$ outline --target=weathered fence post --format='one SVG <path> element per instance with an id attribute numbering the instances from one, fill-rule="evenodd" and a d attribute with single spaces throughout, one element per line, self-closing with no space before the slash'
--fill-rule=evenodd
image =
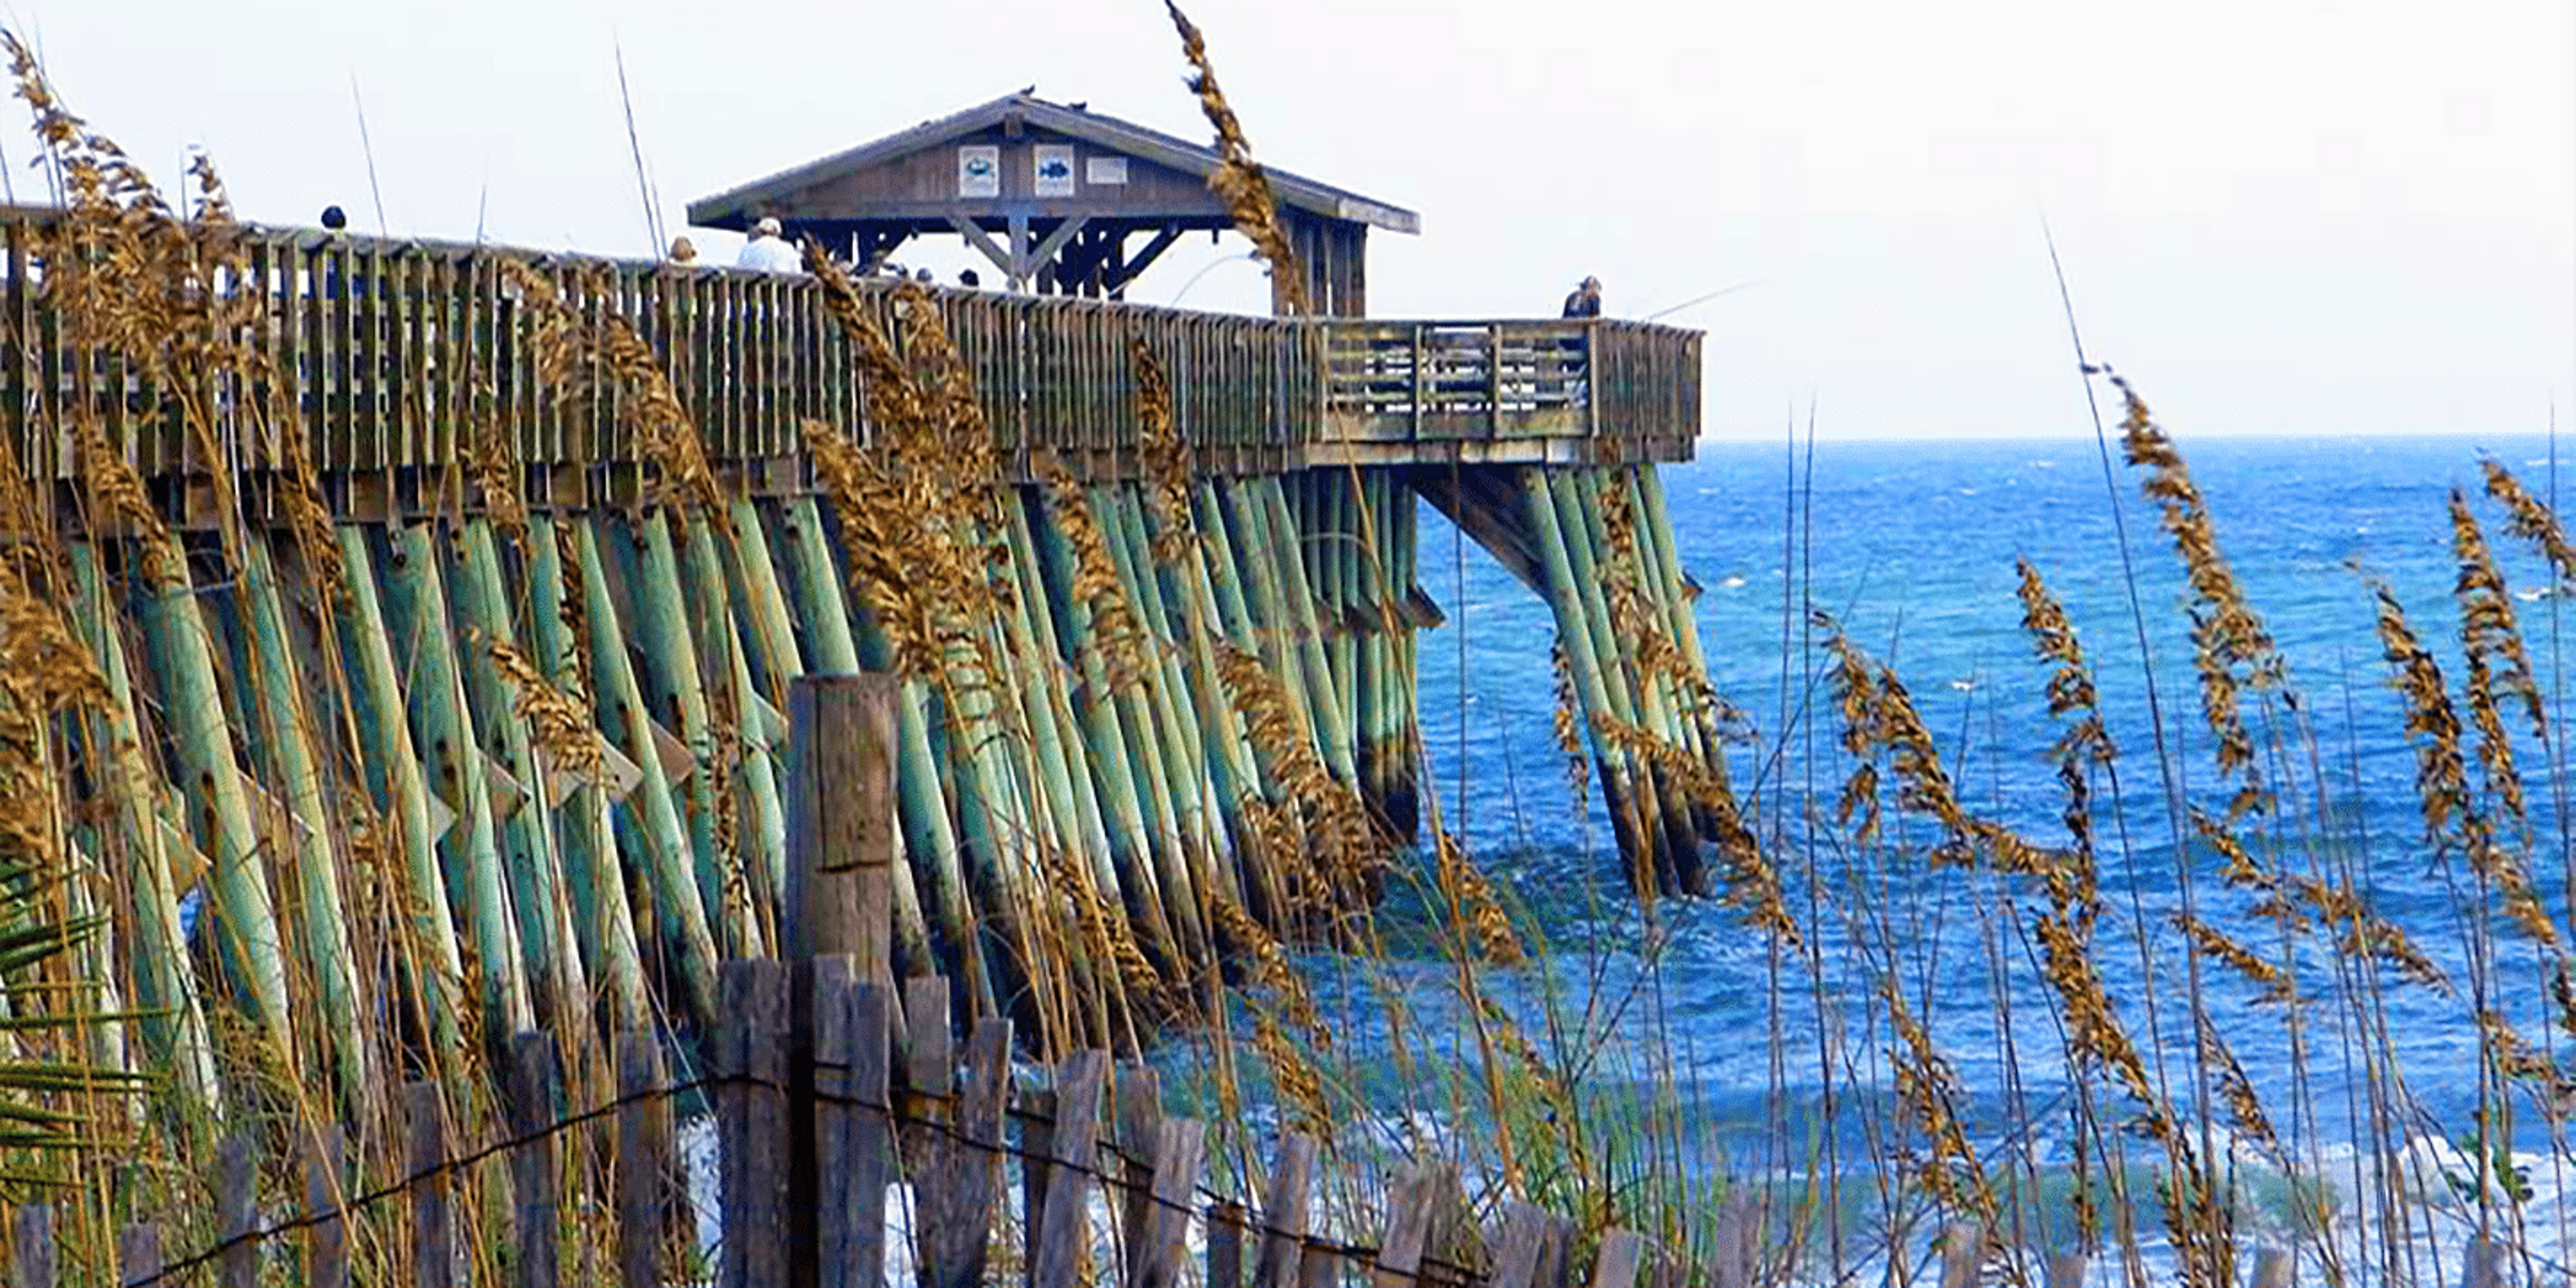
<path id="1" fill-rule="evenodd" d="M 892 991 L 892 865 L 896 861 L 894 749 L 898 680 L 890 674 L 801 676 L 791 685 L 783 955 L 793 966 L 788 1115 L 798 1129 L 781 1164 L 787 1174 L 788 1263 L 797 1288 L 878 1283 L 883 1263 L 882 1206 L 888 1159 L 857 1157 L 867 1148 L 851 1059 L 868 1041 L 854 1029 L 853 1006 L 872 1006 L 880 1033 L 872 1042 L 877 1087 L 866 1103 L 883 1107 L 886 1060 L 887 995 Z M 872 1187 L 877 1228 L 865 1230 L 851 1203 Z M 853 975 L 875 993 L 863 1004 L 852 991 Z"/>
<path id="2" fill-rule="evenodd" d="M 720 1282 L 723 1288 L 786 1288 L 788 1280 L 790 1119 L 787 1090 L 787 993 L 785 969 L 776 961 L 752 960 L 726 963 L 721 974 L 727 1022 L 718 1041 L 719 1106 L 722 1117 L 724 1237 Z"/>
<path id="3" fill-rule="evenodd" d="M 669 1208 L 670 1110 L 665 1100 L 659 1040 L 650 1029 L 620 1033 L 613 1044 L 620 1106 L 617 1117 L 618 1159 L 616 1198 L 618 1213 L 618 1263 L 622 1288 L 661 1288 L 660 1253 Z"/>
<path id="4" fill-rule="evenodd" d="M 817 1281 L 821 1288 L 879 1288 L 884 1274 L 884 1205 L 890 1170 L 888 1047 L 891 1024 L 888 995 L 882 987 L 856 980 L 851 957 L 825 957 L 812 962 L 815 1074 L 813 1133 L 818 1160 Z"/>
<path id="5" fill-rule="evenodd" d="M 1752 1288 L 1762 1235 L 1759 1226 L 1761 1208 L 1742 1189 L 1729 1193 L 1722 1202 L 1718 1218 L 1718 1232 L 1714 1240 L 1713 1283 L 1719 1288 Z"/>
<path id="6" fill-rule="evenodd" d="M 1631 1288 L 1635 1285 L 1645 1252 L 1645 1244 L 1641 1235 L 1628 1230 L 1614 1228 L 1604 1233 L 1593 1271 L 1587 1282 L 1589 1288 Z"/>
<path id="7" fill-rule="evenodd" d="M 1134 1254 L 1144 1237 L 1143 1228 L 1151 1211 L 1150 1184 L 1161 1119 L 1158 1080 L 1151 1067 L 1130 1063 L 1115 1069 L 1113 1140 L 1120 1176 L 1121 1233 L 1118 1242 L 1128 1262 L 1126 1274 L 1134 1276 Z"/>
<path id="8" fill-rule="evenodd" d="M 902 1085 L 930 1100 L 933 1105 L 944 1105 L 954 1081 L 954 1049 L 949 1023 L 949 992 L 947 979 L 939 976 L 919 976 L 906 981 L 903 1000 L 905 1043 Z M 904 1129 L 900 1134 L 902 1174 L 917 1180 L 929 1174 L 933 1160 L 931 1149 L 936 1130 L 926 1125 Z"/>
<path id="9" fill-rule="evenodd" d="M 553 1125 L 555 1121 L 558 1063 L 552 1040 L 542 1032 L 524 1032 L 515 1036 L 510 1047 L 509 1122 L 518 1141 L 509 1163 L 513 1183 L 517 1283 L 526 1288 L 555 1288 L 559 1283 L 559 1193 Z"/>
<path id="10" fill-rule="evenodd" d="M 19 1208 L 12 1223 L 18 1288 L 56 1288 L 56 1254 L 51 1205 L 43 1203 L 34 1203 Z"/>
<path id="11" fill-rule="evenodd" d="M 123 1227 L 119 1240 L 120 1283 L 128 1288 L 150 1283 L 162 1272 L 163 1264 L 158 1226 L 150 1222 L 140 1222 Z"/>
<path id="12" fill-rule="evenodd" d="M 1501 1222 L 1494 1241 L 1494 1258 L 1491 1288 L 1533 1288 L 1537 1283 L 1548 1232 L 1549 1215 L 1543 1210 L 1522 1201 L 1510 1200 L 1502 1205 Z"/>
<path id="13" fill-rule="evenodd" d="M 2249 1288 L 2291 1288 L 2295 1278 L 2296 1259 L 2293 1250 L 2266 1246 L 2257 1250 Z M 2052 1271 L 2051 1288 L 2059 1288 L 2059 1282 Z M 2080 1288 L 2080 1277 L 2072 1283 Z"/>
<path id="14" fill-rule="evenodd" d="M 1222 1200 L 1209 1210 L 1206 1217 L 1208 1232 L 1206 1242 L 1207 1271 L 1206 1282 L 1209 1288 L 1243 1288 L 1243 1235 L 1246 1222 L 1245 1208 L 1232 1200 Z"/>
<path id="15" fill-rule="evenodd" d="M 1418 1280 L 1432 1221 L 1436 1176 L 1429 1165 L 1415 1163 L 1401 1168 L 1387 1190 L 1387 1220 L 1372 1279 L 1376 1288 L 1410 1288 Z"/>
<path id="16" fill-rule="evenodd" d="M 892 866 L 896 859 L 894 758 L 897 679 L 889 673 L 799 677 L 790 689 L 790 787 L 784 908 L 786 957 L 792 961 L 837 954 L 856 955 L 860 980 L 891 988 Z"/>
<path id="17" fill-rule="evenodd" d="M 1144 1215 L 1141 1223 L 1131 1228 L 1133 1241 L 1128 1250 L 1128 1281 L 1132 1288 L 1174 1288 L 1180 1278 L 1188 1220 L 1204 1154 L 1204 1125 L 1191 1119 L 1169 1119 L 1158 1123 L 1149 1187 L 1141 1200 Z"/>
<path id="18" fill-rule="evenodd" d="M 1941 1240 L 1942 1269 L 1939 1281 L 1941 1288 L 1974 1288 L 1983 1261 L 1984 1239 L 1981 1228 L 1962 1221 L 1944 1229 Z"/>
<path id="19" fill-rule="evenodd" d="M 2053 1254 L 2048 1260 L 2045 1283 L 2047 1288 L 2082 1288 L 2089 1269 L 2089 1257 L 2079 1250 Z M 2262 1275 L 2263 1261 L 2258 1257 L 2254 1288 L 2266 1288 Z M 2285 1278 L 2268 1288 L 2288 1288 L 2289 1280 Z"/>
<path id="20" fill-rule="evenodd" d="M 1005 1108 L 1011 1096 L 1011 1023 L 1004 1018 L 979 1020 L 968 1042 L 966 1081 L 958 1096 L 953 1138 L 932 1138 L 928 1152 L 933 1161 L 916 1179 L 914 1190 L 919 1206 L 920 1283 L 929 1288 L 968 1288 L 983 1283 L 991 1209 L 999 1196 Z"/>
<path id="21" fill-rule="evenodd" d="M 2466 1251 L 2462 1279 L 2463 1288 L 2502 1288 L 2505 1283 L 2504 1266 L 2506 1249 L 2503 1243 L 2489 1236 L 2481 1235 L 2471 1239 Z"/>
<path id="22" fill-rule="evenodd" d="M 404 1096 L 409 1132 L 415 1282 L 422 1288 L 454 1288 L 455 1262 L 447 1170 L 449 1159 L 446 1113 L 439 1086 L 435 1081 L 417 1080 L 406 1084 Z"/>
<path id="23" fill-rule="evenodd" d="M 217 1259 L 217 1280 L 222 1288 L 255 1288 L 259 1249 L 253 1237 L 258 1225 L 256 1140 L 249 1132 L 238 1131 L 224 1138 L 219 1147 L 217 1195 L 220 1240 L 224 1246 Z"/>
<path id="24" fill-rule="evenodd" d="M 1267 1229 L 1261 1244 L 1254 1280 L 1256 1288 L 1291 1288 L 1296 1284 L 1307 1226 L 1308 1194 L 1317 1142 L 1302 1133 L 1290 1132 L 1282 1140 L 1266 1192 L 1262 1220 Z"/>
<path id="25" fill-rule="evenodd" d="M 1101 1092 L 1108 1065 L 1108 1055 L 1095 1049 L 1071 1054 L 1059 1067 L 1053 1130 L 1048 1134 L 1046 1176 L 1040 1218 L 1033 1232 L 1030 1254 L 1031 1281 L 1035 1288 L 1068 1288 L 1076 1282 L 1081 1254 L 1087 1242 L 1088 1199 L 1096 1162 Z"/>
<path id="26" fill-rule="evenodd" d="M 1023 1282 L 1035 1283 L 1035 1253 L 1043 1220 L 1047 1185 L 1052 1169 L 1042 1161 L 1051 1157 L 1051 1140 L 1056 1118 L 1056 1091 L 1052 1088 L 1035 1088 L 1018 1092 L 1014 1117 L 1018 1120 L 1020 1136 L 1022 1223 L 1025 1242 L 1023 1265 Z"/>
<path id="27" fill-rule="evenodd" d="M 345 1133 L 341 1125 L 330 1122 L 310 1134 L 304 1172 L 304 1213 L 307 1220 L 305 1282 L 308 1288 L 346 1288 L 348 1276 L 346 1219 L 340 1214 L 345 1197 Z"/>

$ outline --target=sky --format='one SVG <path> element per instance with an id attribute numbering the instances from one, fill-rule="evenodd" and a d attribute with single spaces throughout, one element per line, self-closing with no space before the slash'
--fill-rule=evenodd
<path id="1" fill-rule="evenodd" d="M 1824 437 L 2063 435 L 2090 430 L 2042 228 L 2054 231 L 2089 351 L 2132 378 L 2175 434 L 2520 433 L 2576 416 L 2576 2 L 2468 0 L 2439 7 L 2368 0 L 2168 0 L 2136 6 L 1994 0 L 1587 1 L 1195 0 L 1221 79 L 1265 162 L 1421 212 L 1421 236 L 1372 235 L 1371 311 L 1402 317 L 1549 316 L 1578 278 L 1600 275 L 1611 314 L 1639 317 L 1739 283 L 1743 288 L 1665 319 L 1707 331 L 1707 435 L 1774 439 L 1811 414 Z M 652 248 L 618 84 L 621 51 L 655 206 L 676 231 L 689 201 L 1022 87 L 1190 137 L 1206 137 L 1158 0 L 685 4 L 653 0 L 0 0 L 0 20 L 33 41 L 66 101 L 174 186 L 189 147 L 210 149 L 248 218 L 309 224 L 331 202 L 375 229 L 367 150 L 391 233 L 642 256 Z M 1231 237 L 1174 251 L 1130 298 L 1245 310 L 1267 307 L 1262 274 Z M 24 131 L 0 132 L 17 200 L 41 198 Z M 912 259 L 952 272 L 970 262 L 953 242 Z"/>

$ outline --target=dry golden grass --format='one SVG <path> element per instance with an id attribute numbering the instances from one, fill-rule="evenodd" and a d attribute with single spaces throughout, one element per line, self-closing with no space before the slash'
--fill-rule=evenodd
<path id="1" fill-rule="evenodd" d="M 2435 658 L 2418 640 L 2394 594 L 2382 586 L 2375 591 L 2378 602 L 2378 633 L 2405 711 L 2404 730 L 2416 752 L 2417 790 L 2425 836 L 2437 856 L 2463 858 L 2477 877 L 2492 888 L 2508 915 L 2544 946 L 2558 943 L 2556 929 L 2533 893 L 2527 873 L 2508 841 L 2501 839 L 2472 794 L 2467 776 L 2462 727 Z"/>
<path id="2" fill-rule="evenodd" d="M 1197 474 L 1195 457 L 1176 422 L 1169 381 L 1161 363 L 1141 338 L 1131 338 L 1129 348 L 1138 387 L 1141 461 L 1149 505 L 1157 523 L 1152 550 L 1157 561 L 1170 566 L 1191 566 L 1197 555 L 1198 537 L 1191 497 Z"/>
<path id="3" fill-rule="evenodd" d="M 2280 968 L 2243 946 L 2217 927 L 2200 918 L 2177 913 L 2172 920 L 2201 950 L 2259 987 L 2258 1003 L 2278 1003 L 2292 1001 L 2294 994 L 2292 982 Z"/>
<path id="4" fill-rule="evenodd" d="M 2512 534 L 2534 545 L 2543 555 L 2562 585 L 2576 584 L 2576 545 L 2571 545 L 2561 523 L 2549 507 L 2540 501 L 2501 463 L 2489 457 L 2481 462 L 2488 494 L 2507 508 Z"/>
<path id="5" fill-rule="evenodd" d="M 1225 203 L 1237 229 L 1254 243 L 1258 256 L 1270 265 L 1276 292 L 1286 314 L 1297 315 L 1309 312 L 1304 286 L 1287 233 L 1279 220 L 1276 201 L 1263 168 L 1254 160 L 1241 123 L 1218 84 L 1202 33 L 1173 0 L 1167 0 L 1167 9 L 1193 72 L 1188 83 L 1213 131 L 1221 163 L 1209 177 L 1208 185 Z"/>
<path id="6" fill-rule="evenodd" d="M 606 782 L 605 748 L 586 701 L 549 684 L 534 664 L 506 640 L 488 639 L 483 643 L 493 667 L 516 691 L 511 713 L 527 725 L 531 742 L 543 749 L 554 765 L 598 787 Z"/>
<path id="7" fill-rule="evenodd" d="M 2216 758 L 2222 777 L 2235 778 L 2241 785 L 2227 812 L 2231 821 L 2251 811 L 2268 808 L 2269 794 L 2243 712 L 2243 692 L 2273 689 L 2287 682 L 2278 650 L 2259 614 L 2252 608 L 2218 543 L 2214 522 L 2182 456 L 2133 388 L 2114 378 L 2125 404 L 2122 445 L 2127 463 L 2149 471 L 2141 490 L 2159 505 L 2161 523 L 2183 561 L 2193 598 L 2189 609 L 2203 720 L 2217 740 Z"/>

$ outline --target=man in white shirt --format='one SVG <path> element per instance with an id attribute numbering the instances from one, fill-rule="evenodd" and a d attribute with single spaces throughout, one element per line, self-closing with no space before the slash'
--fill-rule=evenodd
<path id="1" fill-rule="evenodd" d="M 774 217 L 764 217 L 758 221 L 737 260 L 737 267 L 780 273 L 802 272 L 802 253 L 783 238 L 780 221 Z"/>

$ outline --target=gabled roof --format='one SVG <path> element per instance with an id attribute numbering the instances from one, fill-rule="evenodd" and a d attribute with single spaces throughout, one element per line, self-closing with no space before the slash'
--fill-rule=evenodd
<path id="1" fill-rule="evenodd" d="M 1080 107 L 1049 102 L 1023 90 L 690 203 L 686 214 L 693 225 L 730 226 L 743 223 L 751 208 L 841 175 L 1017 120 L 1026 125 L 1067 136 L 1203 178 L 1217 170 L 1221 157 L 1211 148 Z M 1420 232 L 1418 214 L 1284 171 L 1264 167 L 1276 197 L 1285 206 L 1322 216 L 1409 234 Z"/>

